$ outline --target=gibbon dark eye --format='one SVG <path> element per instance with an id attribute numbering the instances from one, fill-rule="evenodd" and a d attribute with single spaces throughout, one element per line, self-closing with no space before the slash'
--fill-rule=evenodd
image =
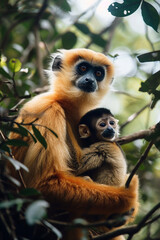
<path id="1" fill-rule="evenodd" d="M 105 127 L 106 125 L 106 123 L 104 122 L 100 122 L 99 125 L 101 127 Z"/>
<path id="2" fill-rule="evenodd" d="M 77 70 L 78 74 L 83 75 L 88 72 L 91 67 L 87 62 L 81 62 L 81 63 L 77 65 Z"/>
<path id="3" fill-rule="evenodd" d="M 95 75 L 97 81 L 102 81 L 104 78 L 105 72 L 103 68 L 101 67 L 95 67 L 94 71 L 94 75 Z"/>
<path id="4" fill-rule="evenodd" d="M 80 66 L 80 70 L 83 72 L 84 72 L 88 69 L 87 68 L 85 65 L 81 65 L 83 66 Z"/>
<path id="5" fill-rule="evenodd" d="M 95 73 L 97 77 L 99 77 L 103 74 L 102 73 L 101 71 L 96 71 L 96 73 Z"/>
<path id="6" fill-rule="evenodd" d="M 116 123 L 113 121 L 108 122 L 111 124 L 109 125 L 114 125 Z"/>

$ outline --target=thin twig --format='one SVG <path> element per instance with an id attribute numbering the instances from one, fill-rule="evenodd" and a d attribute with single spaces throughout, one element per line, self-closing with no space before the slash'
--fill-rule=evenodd
<path id="1" fill-rule="evenodd" d="M 12 216 L 10 211 L 9 208 L 6 208 L 5 211 L 7 216 L 8 222 L 8 224 L 6 225 L 6 221 L 3 221 L 3 222 L 7 228 L 7 225 L 8 225 L 7 232 L 10 233 L 10 237 L 11 236 L 13 240 L 18 240 L 17 235 L 16 237 L 16 233 L 15 229 L 16 230 Z M 6 201 L 7 199 L 7 198 L 5 194 L 5 190 L 3 185 L 0 181 L 0 188 L 2 193 L 4 193 L 4 197 Z M 1 215 L 1 219 L 3 220 L 3 218 Z"/>
<path id="2" fill-rule="evenodd" d="M 160 8 L 160 3 L 158 1 L 154 0 L 154 1 Z"/>
<path id="3" fill-rule="evenodd" d="M 45 82 L 45 79 L 43 69 L 43 61 L 40 46 L 39 48 L 40 39 L 40 35 L 38 29 L 37 25 L 36 27 L 35 25 L 34 30 L 35 41 L 36 55 L 36 64 L 38 72 L 40 79 L 41 82 L 39 83 L 40 85 Z"/>
<path id="4" fill-rule="evenodd" d="M 78 16 L 74 18 L 72 23 L 61 33 L 56 36 L 58 37 L 55 37 L 51 43 L 47 45 L 49 47 L 47 47 L 49 50 L 50 51 L 52 50 L 55 44 L 55 42 L 56 42 L 60 39 L 61 39 L 62 36 L 69 31 L 71 27 L 77 23 L 81 17 L 82 17 L 87 13 L 94 8 L 96 8 L 94 7 L 99 5 L 97 4 L 99 4 L 101 0 L 97 0 L 97 1 L 83 12 L 78 15 Z"/>
<path id="5" fill-rule="evenodd" d="M 7 95 L 3 95 L 1 99 L 0 100 L 1 103 L 6 97 L 7 99 Z"/>
<path id="6" fill-rule="evenodd" d="M 39 24 L 39 22 L 42 16 L 48 5 L 48 0 L 44 0 L 42 5 L 34 20 L 33 25 L 34 26 L 38 26 Z"/>
<path id="7" fill-rule="evenodd" d="M 148 145 L 146 149 L 137 163 L 129 176 L 126 182 L 125 187 L 128 188 L 129 188 L 130 183 L 137 170 L 139 169 L 139 167 L 146 159 L 150 150 L 154 143 L 154 141 L 151 141 Z"/>
<path id="8" fill-rule="evenodd" d="M 28 94 L 28 95 L 20 97 L 20 101 L 8 111 L 11 112 L 16 112 L 20 109 L 17 108 L 28 98 L 31 98 L 32 96 L 32 94 Z M 49 87 L 50 86 L 45 86 L 41 88 L 35 88 L 37 89 L 33 90 L 33 94 L 37 94 L 37 95 L 41 93 L 43 93 L 47 91 L 48 91 Z"/>
<path id="9" fill-rule="evenodd" d="M 19 98 L 19 95 L 17 90 L 15 81 L 14 76 L 15 78 L 15 73 L 13 73 L 12 80 L 13 84 L 14 96 L 17 98 Z"/>
<path id="10" fill-rule="evenodd" d="M 133 95 L 133 94 L 123 91 L 112 89 L 114 90 L 110 90 L 114 93 L 117 94 L 122 94 L 132 98 L 140 100 L 141 98 Z M 115 56 L 111 56 L 114 58 L 115 58 Z"/>
<path id="11" fill-rule="evenodd" d="M 150 39 L 148 32 L 148 26 L 146 24 L 145 31 L 146 29 L 145 34 L 146 38 L 148 41 L 151 47 L 152 51 L 156 51 L 155 50 L 154 46 L 151 40 Z"/>
<path id="12" fill-rule="evenodd" d="M 129 117 L 126 122 L 121 125 L 120 127 L 120 131 L 127 125 L 137 118 L 144 110 L 150 106 L 150 104 L 148 104 L 146 105 L 137 112 L 133 114 L 130 116 Z"/>
<path id="13" fill-rule="evenodd" d="M 27 187 L 25 183 L 24 179 L 20 170 L 18 170 L 18 174 L 21 182 L 24 188 L 28 188 Z"/>
<path id="14" fill-rule="evenodd" d="M 79 227 L 84 228 L 90 228 L 94 227 L 105 226 L 111 229 L 111 228 L 115 227 L 119 227 L 123 225 L 124 225 L 133 212 L 133 210 L 132 210 L 122 214 L 120 214 L 116 216 L 108 218 L 106 221 L 99 221 L 92 223 L 87 223 L 89 222 L 83 223 L 77 223 L 71 222 L 71 223 L 59 221 L 53 219 L 49 219 L 48 222 L 52 223 L 57 226 L 61 226 L 71 228 Z"/>
<path id="15" fill-rule="evenodd" d="M 108 30 L 109 32 L 109 36 L 106 42 L 105 51 L 108 52 L 111 45 L 111 43 L 113 39 L 113 35 L 114 35 L 118 25 L 123 21 L 121 17 L 121 19 L 119 18 L 115 18 L 115 19 L 111 25 Z"/>
<path id="16" fill-rule="evenodd" d="M 5 227 L 6 231 L 9 236 L 11 236 L 11 230 L 8 225 L 5 218 L 1 212 L 0 213 L 0 217 L 1 221 Z M 2 225 L 1 224 L 1 226 L 2 226 Z"/>
<path id="17" fill-rule="evenodd" d="M 26 99 L 21 99 L 18 103 L 9 110 L 9 112 L 17 112 L 18 110 L 19 105 L 21 105 L 25 100 Z"/>

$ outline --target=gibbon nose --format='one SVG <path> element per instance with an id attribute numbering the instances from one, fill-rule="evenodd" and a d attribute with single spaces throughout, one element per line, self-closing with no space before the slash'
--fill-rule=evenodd
<path id="1" fill-rule="evenodd" d="M 114 129 L 113 128 L 109 126 L 108 129 L 107 127 L 108 132 L 112 132 L 115 133 Z"/>
<path id="2" fill-rule="evenodd" d="M 115 133 L 114 129 L 112 127 L 108 126 L 107 129 L 106 128 L 102 134 L 102 136 L 106 138 L 110 138 L 114 137 Z"/>
<path id="3" fill-rule="evenodd" d="M 89 78 L 86 78 L 85 80 L 87 84 L 93 85 L 94 84 L 94 80 Z"/>

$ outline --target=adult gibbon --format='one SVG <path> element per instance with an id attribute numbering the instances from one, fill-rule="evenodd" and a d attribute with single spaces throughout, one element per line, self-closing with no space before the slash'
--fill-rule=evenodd
<path id="1" fill-rule="evenodd" d="M 74 176 L 74 169 L 81 156 L 81 149 L 77 143 L 76 128 L 80 119 L 86 112 L 95 107 L 107 92 L 113 76 L 113 65 L 105 55 L 86 49 L 74 49 L 72 50 L 61 50 L 53 56 L 53 60 L 50 69 L 50 88 L 49 92 L 37 96 L 24 105 L 20 112 L 19 116 L 16 121 L 22 123 L 28 124 L 34 122 L 41 133 L 45 137 L 47 144 L 47 150 L 42 146 L 40 142 L 35 143 L 30 135 L 22 140 L 27 141 L 29 147 L 13 147 L 12 152 L 16 159 L 26 165 L 29 169 L 29 173 L 22 172 L 23 179 L 27 187 L 33 187 L 42 192 L 45 197 L 50 203 L 52 210 L 66 210 L 75 213 L 76 216 L 90 215 L 95 214 L 109 216 L 115 213 L 123 213 L 133 208 L 135 209 L 134 216 L 137 212 L 138 192 L 138 180 L 135 175 L 128 189 L 124 187 L 117 187 L 98 184 L 93 182 L 89 182 L 80 177 Z M 11 133 L 9 138 L 16 139 L 22 139 L 22 136 L 15 133 Z M 51 129 L 58 135 L 57 139 L 47 128 Z M 25 126 L 32 132 L 31 124 Z"/>

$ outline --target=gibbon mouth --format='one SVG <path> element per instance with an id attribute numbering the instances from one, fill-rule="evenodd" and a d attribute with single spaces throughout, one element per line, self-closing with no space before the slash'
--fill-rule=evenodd
<path id="1" fill-rule="evenodd" d="M 113 130 L 107 129 L 102 133 L 102 136 L 105 138 L 112 139 L 115 135 L 115 131 L 112 129 Z"/>
<path id="2" fill-rule="evenodd" d="M 89 82 L 81 83 L 82 82 L 78 83 L 77 87 L 84 92 L 91 93 L 91 92 L 95 92 L 97 88 L 96 84 L 93 82 Z"/>

